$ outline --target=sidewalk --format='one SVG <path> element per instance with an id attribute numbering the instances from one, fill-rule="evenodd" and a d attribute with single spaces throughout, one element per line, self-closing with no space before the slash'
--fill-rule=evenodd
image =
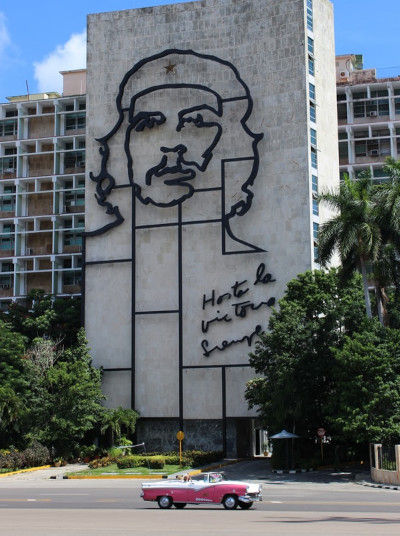
<path id="1" fill-rule="evenodd" d="M 35 471 L 5 476 L 0 479 L 0 487 L 2 482 L 6 482 L 18 480 L 34 481 L 43 480 L 47 480 L 51 478 L 51 477 L 62 478 L 66 473 L 76 471 L 83 470 L 88 468 L 88 464 L 72 464 L 62 467 L 52 467 Z"/>

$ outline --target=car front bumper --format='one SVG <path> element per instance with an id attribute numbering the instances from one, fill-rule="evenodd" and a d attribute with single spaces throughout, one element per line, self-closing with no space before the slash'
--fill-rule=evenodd
<path id="1" fill-rule="evenodd" d="M 239 496 L 239 501 L 243 502 L 244 503 L 257 502 L 255 501 L 261 502 L 262 500 L 262 495 L 260 494 L 255 495 L 251 495 L 245 494 L 247 495 Z"/>

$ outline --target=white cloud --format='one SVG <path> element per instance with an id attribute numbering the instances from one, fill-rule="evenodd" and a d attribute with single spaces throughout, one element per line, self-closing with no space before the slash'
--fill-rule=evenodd
<path id="1" fill-rule="evenodd" d="M 1 11 L 0 14 L 0 57 L 1 59 L 6 48 L 11 42 L 8 31 L 6 25 L 6 20 L 4 15 Z"/>
<path id="2" fill-rule="evenodd" d="M 34 62 L 34 75 L 38 85 L 39 92 L 52 91 L 62 91 L 62 76 L 58 73 L 60 71 L 85 68 L 86 64 L 86 30 L 79 34 L 72 34 L 68 41 L 62 45 L 58 45 L 55 50 L 48 55 L 40 62 Z"/>

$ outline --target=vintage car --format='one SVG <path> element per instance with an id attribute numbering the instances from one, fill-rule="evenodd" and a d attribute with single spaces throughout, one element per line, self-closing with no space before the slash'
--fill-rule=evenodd
<path id="1" fill-rule="evenodd" d="M 261 491 L 261 486 L 257 484 L 250 484 L 245 482 L 224 480 L 222 473 L 205 473 L 187 481 L 169 479 L 150 483 L 143 483 L 141 495 L 145 501 L 157 501 L 160 508 L 165 509 L 169 508 L 173 505 L 179 509 L 183 508 L 188 504 L 222 504 L 227 510 L 233 510 L 239 507 L 243 509 L 249 509 L 253 504 L 253 502 L 262 500 Z"/>

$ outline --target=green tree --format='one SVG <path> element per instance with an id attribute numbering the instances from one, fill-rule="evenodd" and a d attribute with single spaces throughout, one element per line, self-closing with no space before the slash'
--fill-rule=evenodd
<path id="1" fill-rule="evenodd" d="M 251 407 L 258 406 L 262 417 L 271 432 L 275 432 L 285 428 L 306 437 L 314 437 L 316 429 L 327 424 L 328 410 L 328 403 L 335 390 L 333 369 L 335 365 L 333 349 L 341 347 L 346 333 L 350 335 L 358 329 L 366 319 L 364 311 L 362 288 L 359 274 L 355 274 L 345 283 L 334 268 L 327 272 L 318 271 L 301 274 L 289 283 L 284 298 L 279 301 L 279 310 L 273 311 L 269 324 L 269 331 L 261 335 L 254 352 L 250 356 L 250 364 L 261 377 L 256 378 L 247 383 L 246 397 Z"/>
<path id="2" fill-rule="evenodd" d="M 122 434 L 133 434 L 135 430 L 136 424 L 139 415 L 135 410 L 119 407 L 112 409 L 105 409 L 102 416 L 101 429 L 101 434 L 108 434 L 111 445 L 112 447 L 116 442 L 119 443 L 121 439 Z"/>
<path id="3" fill-rule="evenodd" d="M 350 274 L 358 268 L 362 275 L 366 311 L 368 317 L 372 317 L 370 297 L 368 287 L 367 264 L 375 262 L 378 258 L 382 241 L 381 229 L 376 218 L 375 205 L 373 199 L 373 183 L 370 175 L 365 175 L 355 181 L 346 176 L 340 187 L 340 191 L 324 193 L 319 196 L 320 200 L 328 204 L 337 214 L 321 226 L 318 240 L 319 258 L 322 266 L 326 266 L 330 261 L 336 249 L 339 253 L 345 274 Z"/>
<path id="4" fill-rule="evenodd" d="M 10 305 L 6 313 L 0 313 L 0 319 L 2 319 L 11 325 L 13 330 L 23 334 L 27 339 L 29 343 L 39 337 L 51 339 L 57 341 L 61 341 L 64 347 L 69 347 L 75 345 L 77 341 L 77 334 L 81 326 L 81 314 L 80 312 L 81 302 L 79 298 L 56 298 L 45 294 L 43 290 L 35 289 L 29 292 L 25 302 L 17 302 Z"/>
<path id="5" fill-rule="evenodd" d="M 26 394 L 29 389 L 29 379 L 26 373 L 24 364 L 25 346 L 25 338 L 18 333 L 12 331 L 9 326 L 0 320 L 0 445 L 6 446 L 12 441 L 14 441 L 20 429 L 20 420 L 24 414 L 26 409 L 25 404 L 25 398 Z"/>
<path id="6" fill-rule="evenodd" d="M 350 443 L 365 444 L 369 442 L 398 443 L 400 439 L 400 330 L 384 328 L 374 320 L 367 324 L 363 330 L 346 337 L 343 347 L 339 349 L 334 349 L 334 356 L 336 363 L 336 378 L 337 401 L 329 419 L 333 427 L 337 430 L 337 435 L 342 434 L 343 440 Z"/>
<path id="7" fill-rule="evenodd" d="M 47 341 L 35 341 L 36 346 L 35 355 L 30 355 L 29 364 L 31 375 L 35 380 L 32 387 L 30 410 L 26 420 L 32 424 L 27 439 L 36 439 L 48 447 L 54 447 L 58 454 L 67 454 L 73 452 L 77 449 L 87 433 L 97 426 L 104 410 L 101 402 L 104 398 L 101 392 L 101 372 L 92 366 L 84 332 L 82 328 L 77 335 L 77 345 L 63 352 L 57 356 L 55 344 L 50 348 Z M 39 356 L 41 347 L 44 355 Z"/>
<path id="8" fill-rule="evenodd" d="M 373 198 L 375 205 L 375 218 L 381 230 L 382 238 L 382 243 L 378 257 L 374 265 L 374 277 L 377 283 L 377 293 L 384 310 L 389 299 L 385 289 L 393 284 L 396 298 L 400 300 L 400 264 L 399 260 L 400 248 L 400 161 L 395 161 L 392 157 L 386 160 L 385 170 L 390 178 L 389 182 L 383 184 L 376 188 L 374 192 Z"/>

